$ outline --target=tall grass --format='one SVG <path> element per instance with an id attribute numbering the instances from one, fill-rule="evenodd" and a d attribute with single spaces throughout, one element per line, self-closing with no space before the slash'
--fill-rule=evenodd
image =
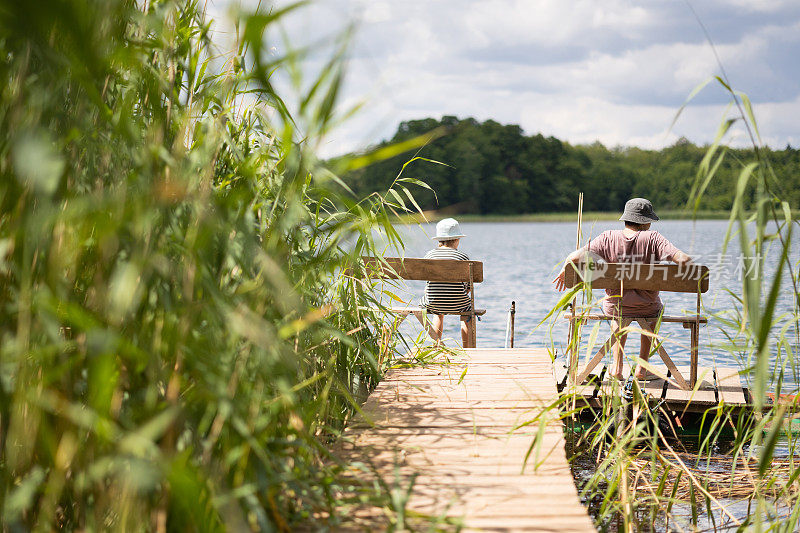
<path id="1" fill-rule="evenodd" d="M 298 106 L 293 111 L 273 86 L 274 72 L 302 73 L 303 55 L 291 50 L 275 56 L 268 52 L 282 17 L 301 6 L 239 14 L 230 50 L 217 49 L 203 3 L 193 0 L 41 0 L 32 3 L 6 2 L 0 10 L 0 66 L 5 82 L 0 90 L 0 500 L 2 530 L 285 530 L 323 515 L 334 525 L 340 505 L 335 465 L 327 458 L 325 445 L 340 431 L 358 396 L 373 388 L 385 365 L 369 288 L 339 274 L 354 256 L 374 253 L 373 232 L 382 232 L 392 246 L 403 246 L 389 219 L 407 204 L 390 201 L 398 191 L 358 200 L 314 157 L 313 146 L 336 123 L 335 106 L 342 77 L 342 50 L 333 50 L 328 64 L 295 95 Z M 365 159 L 341 163 L 357 167 Z"/>

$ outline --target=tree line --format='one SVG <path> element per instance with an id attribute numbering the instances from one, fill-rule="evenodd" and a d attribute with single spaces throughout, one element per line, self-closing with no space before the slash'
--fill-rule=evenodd
<path id="1" fill-rule="evenodd" d="M 699 167 L 707 149 L 682 138 L 672 145 L 658 151 L 631 147 L 608 148 L 598 142 L 588 145 L 572 145 L 553 137 L 540 134 L 526 135 L 519 125 L 504 125 L 492 120 L 480 122 L 472 118 L 460 119 L 454 116 L 445 116 L 440 120 L 429 118 L 402 122 L 392 138 L 379 144 L 379 148 L 399 143 L 438 129 L 447 132 L 416 152 L 407 152 L 351 173 L 345 179 L 359 196 L 388 188 L 407 161 L 418 155 L 403 171 L 403 175 L 425 181 L 433 190 L 420 189 L 414 194 L 422 209 L 448 209 L 455 213 L 482 214 L 512 214 L 571 211 L 576 207 L 577 192 L 584 192 L 584 209 L 588 211 L 619 211 L 628 198 L 639 196 L 648 198 L 660 209 L 683 209 L 687 207 Z M 727 210 L 731 208 L 742 161 L 752 160 L 753 149 L 729 149 L 709 184 L 699 203 L 699 210 Z M 773 185 L 776 193 L 796 208 L 800 203 L 800 151 L 788 145 L 784 150 L 764 149 L 774 171 Z M 751 204 L 756 191 L 749 191 L 746 197 Z"/>

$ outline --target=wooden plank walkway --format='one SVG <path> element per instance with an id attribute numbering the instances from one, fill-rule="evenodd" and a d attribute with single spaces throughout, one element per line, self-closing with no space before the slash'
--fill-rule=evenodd
<path id="1" fill-rule="evenodd" d="M 362 407 L 368 419 L 358 416 L 348 427 L 340 452 L 349 459 L 368 462 L 389 484 L 399 476 L 404 483 L 413 482 L 413 491 L 407 507 L 412 514 L 459 519 L 466 530 L 587 532 L 595 530 L 585 508 L 581 505 L 565 454 L 563 433 L 557 410 L 545 410 L 558 398 L 548 352 L 543 349 L 473 349 L 445 363 L 391 370 Z M 538 436 L 537 445 L 526 464 L 524 459 Z M 536 424 L 519 428 L 519 425 L 537 418 Z"/>

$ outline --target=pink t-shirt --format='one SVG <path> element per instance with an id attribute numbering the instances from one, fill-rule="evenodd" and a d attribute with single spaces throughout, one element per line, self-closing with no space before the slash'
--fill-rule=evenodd
<path id="1" fill-rule="evenodd" d="M 604 261 L 612 263 L 652 263 L 660 261 L 671 261 L 679 249 L 656 231 L 640 231 L 630 236 L 626 236 L 622 230 L 610 230 L 602 233 L 596 238 L 591 240 L 588 246 L 589 251 L 599 255 Z M 619 290 L 607 289 L 606 294 L 612 297 L 603 301 L 603 313 L 621 316 L 638 316 L 649 317 L 658 315 L 663 307 L 658 291 L 652 291 L 633 289 L 625 290 L 621 300 L 619 296 Z"/>

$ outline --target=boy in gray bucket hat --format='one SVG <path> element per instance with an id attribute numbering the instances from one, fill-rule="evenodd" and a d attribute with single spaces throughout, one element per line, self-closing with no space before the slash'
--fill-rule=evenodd
<path id="1" fill-rule="evenodd" d="M 642 198 L 633 198 L 626 202 L 623 214 L 618 220 L 635 224 L 646 224 L 648 225 L 654 221 L 658 221 L 659 217 L 654 212 L 652 204 L 649 200 Z"/>
<path id="2" fill-rule="evenodd" d="M 460 282 L 453 283 L 443 282 L 427 282 L 422 304 L 430 315 L 431 327 L 427 329 L 432 338 L 438 342 L 442 338 L 444 313 L 453 314 L 471 310 L 471 300 L 469 296 L 469 284 Z M 436 228 L 436 235 L 432 238 L 438 242 L 438 246 L 425 254 L 424 259 L 470 260 L 468 256 L 457 249 L 461 238 L 465 237 L 457 221 L 452 218 L 447 218 L 438 222 Z M 462 316 L 461 333 L 463 346 L 468 346 L 471 330 L 474 326 L 470 316 Z"/>
<path id="3" fill-rule="evenodd" d="M 692 259 L 675 246 L 658 232 L 650 230 L 651 222 L 659 220 L 650 201 L 643 198 L 634 198 L 626 202 L 623 214 L 619 219 L 625 223 L 624 229 L 605 231 L 586 245 L 568 256 L 564 262 L 578 262 L 589 254 L 608 263 L 652 263 L 660 261 L 672 261 L 679 264 L 687 263 Z M 606 289 L 607 296 L 602 302 L 602 309 L 605 315 L 624 317 L 654 317 L 649 323 L 652 329 L 663 308 L 658 291 L 631 289 L 625 290 L 621 296 L 618 289 Z M 626 339 L 626 335 L 622 335 L 619 342 L 614 345 L 612 365 L 610 375 L 622 379 L 622 352 Z M 646 361 L 650 356 L 651 338 L 645 335 L 641 335 L 640 358 Z M 564 290 L 564 278 L 565 272 L 563 268 L 553 281 L 559 291 Z M 634 376 L 638 379 L 649 379 L 654 377 L 639 365 Z M 612 320 L 612 331 L 619 326 Z"/>

